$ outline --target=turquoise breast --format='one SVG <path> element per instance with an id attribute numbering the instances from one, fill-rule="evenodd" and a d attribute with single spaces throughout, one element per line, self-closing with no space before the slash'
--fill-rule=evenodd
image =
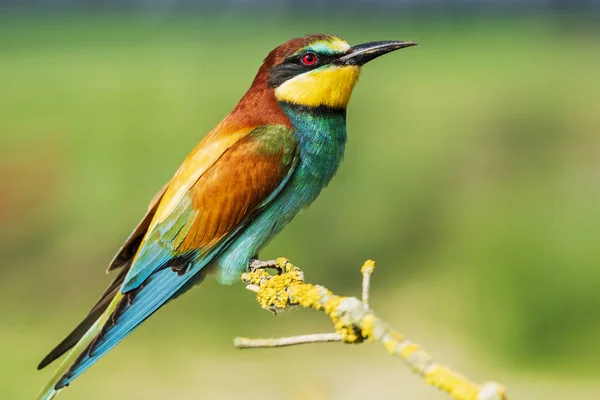
<path id="1" fill-rule="evenodd" d="M 299 145 L 299 161 L 292 175 L 279 193 L 233 241 L 216 260 L 219 270 L 219 280 L 223 283 L 231 283 L 238 280 L 241 273 L 246 269 L 249 262 L 267 243 L 289 223 L 300 210 L 310 205 L 334 176 L 342 160 L 347 136 L 345 110 L 337 110 L 324 107 L 308 108 L 282 102 L 281 107 L 292 122 Z"/>

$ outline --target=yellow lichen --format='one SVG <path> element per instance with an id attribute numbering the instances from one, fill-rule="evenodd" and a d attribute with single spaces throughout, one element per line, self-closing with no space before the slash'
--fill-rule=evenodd
<path id="1" fill-rule="evenodd" d="M 497 384 L 487 384 L 479 387 L 449 369 L 434 363 L 429 355 L 420 349 L 419 345 L 407 341 L 403 335 L 382 325 L 378 325 L 378 319 L 367 306 L 356 299 L 338 296 L 324 287 L 305 283 L 302 271 L 289 262 L 286 258 L 277 258 L 276 267 L 279 271 L 279 275 L 272 275 L 264 269 L 259 269 L 243 274 L 241 278 L 247 284 L 252 285 L 251 290 L 257 290 L 257 300 L 261 307 L 273 311 L 283 310 L 292 306 L 298 306 L 324 311 L 333 323 L 336 333 L 340 335 L 344 343 L 357 343 L 367 339 L 381 342 L 389 354 L 401 357 L 417 373 L 424 376 L 429 384 L 442 390 L 456 399 L 465 400 L 493 399 L 506 400 L 504 388 Z M 373 272 L 375 267 L 374 261 L 366 260 L 361 269 L 364 278 L 363 284 Z M 365 307 L 362 314 L 356 314 L 352 312 L 357 310 L 356 304 L 361 304 Z"/>
<path id="2" fill-rule="evenodd" d="M 395 355 L 397 347 L 399 343 L 399 342 L 391 338 L 386 338 L 388 339 L 383 340 L 382 344 L 389 353 L 393 355 L 394 353 Z"/>
<path id="3" fill-rule="evenodd" d="M 360 337 L 356 333 L 353 327 L 347 325 L 337 317 L 333 317 L 332 320 L 336 333 L 341 334 L 343 342 L 348 343 L 355 343 L 359 341 Z"/>
<path id="4" fill-rule="evenodd" d="M 375 262 L 372 260 L 367 260 L 363 265 L 361 268 L 361 273 L 364 274 L 372 274 L 375 268 Z"/>
<path id="5" fill-rule="evenodd" d="M 327 290 L 326 295 L 321 298 L 327 298 L 323 307 L 324 311 L 329 317 L 334 325 L 335 331 L 342 336 L 342 340 L 347 343 L 353 343 L 358 342 L 360 338 L 355 331 L 354 326 L 348 326 L 340 319 L 340 315 L 338 314 L 340 305 L 345 298 L 343 297 L 331 294 L 331 292 Z"/>
<path id="6" fill-rule="evenodd" d="M 279 275 L 270 275 L 266 270 L 257 270 L 243 275 L 242 279 L 247 282 L 259 286 L 257 296 L 257 300 L 262 308 L 271 309 L 284 309 L 290 305 L 290 296 L 287 289 L 293 287 L 303 284 L 302 276 L 298 269 L 295 267 L 284 258 L 279 258 L 276 263 L 281 267 L 283 273 Z"/>
<path id="7" fill-rule="evenodd" d="M 276 259 L 276 263 L 279 268 L 284 272 L 288 272 L 289 270 L 290 269 L 295 267 L 290 263 L 288 259 L 283 257 L 280 257 Z"/>
<path id="8" fill-rule="evenodd" d="M 311 284 L 303 284 L 305 283 L 289 287 L 290 294 L 291 294 L 295 303 L 306 308 L 312 308 L 316 310 L 322 309 L 321 301 L 323 296 L 322 291 L 318 287 Z M 324 295 L 329 295 L 332 293 L 326 290 Z"/>
<path id="9" fill-rule="evenodd" d="M 477 387 L 461 377 L 455 374 L 446 368 L 441 366 L 434 366 L 425 372 L 424 376 L 427 382 L 431 385 L 437 387 L 450 394 L 455 398 L 474 400 L 476 399 L 479 391 Z"/>
<path id="10" fill-rule="evenodd" d="M 340 303 L 343 298 L 339 296 L 335 295 L 331 295 L 330 291 L 327 300 L 324 305 L 324 312 L 331 318 L 333 318 L 337 308 L 339 307 Z"/>
<path id="11" fill-rule="evenodd" d="M 276 308 L 285 308 L 287 304 L 288 296 L 285 290 L 285 283 L 280 279 L 273 278 L 261 285 L 257 294 L 257 299 L 263 308 L 275 307 Z"/>
<path id="12" fill-rule="evenodd" d="M 359 336 L 357 335 L 356 334 L 354 330 L 348 327 L 345 327 L 342 331 L 343 337 L 343 341 L 346 343 L 355 343 L 359 342 Z"/>
<path id="13" fill-rule="evenodd" d="M 409 357 L 410 357 L 410 355 L 419 350 L 420 346 L 418 344 L 412 343 L 408 343 L 404 345 L 403 345 L 400 351 L 400 357 L 401 357 L 405 359 Z"/>
<path id="14" fill-rule="evenodd" d="M 399 342 L 401 342 L 405 340 L 405 336 L 401 334 L 401 333 L 394 330 L 393 329 L 390 333 L 393 338 Z"/>
<path id="15" fill-rule="evenodd" d="M 258 269 L 251 272 L 246 273 L 242 274 L 241 279 L 243 281 L 247 283 L 259 286 L 262 282 L 264 280 L 271 276 L 270 275 L 267 271 L 266 271 L 262 269 Z"/>
<path id="16" fill-rule="evenodd" d="M 242 281 L 258 286 L 257 300 L 262 308 L 273 310 L 282 310 L 290 306 L 298 305 L 307 308 L 311 308 L 324 311 L 332 321 L 336 330 L 343 338 L 344 342 L 351 343 L 357 342 L 365 336 L 357 332 L 353 326 L 346 326 L 344 322 L 339 319 L 338 308 L 344 298 L 333 294 L 328 290 L 322 287 L 304 283 L 301 271 L 285 258 L 277 258 L 276 264 L 281 273 L 277 275 L 271 275 L 266 271 L 261 269 L 242 275 Z"/>
<path id="17" fill-rule="evenodd" d="M 362 337 L 369 340 L 374 341 L 375 339 L 373 335 L 374 324 L 375 324 L 376 319 L 374 315 L 370 314 L 366 316 L 365 316 L 361 322 L 360 326 L 361 332 Z"/>

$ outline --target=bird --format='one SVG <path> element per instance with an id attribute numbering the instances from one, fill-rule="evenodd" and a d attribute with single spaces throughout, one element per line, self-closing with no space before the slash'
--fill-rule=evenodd
<path id="1" fill-rule="evenodd" d="M 311 204 L 334 176 L 342 160 L 346 142 L 346 109 L 363 65 L 381 55 L 418 44 L 411 41 L 378 41 L 352 46 L 338 36 L 323 34 L 310 34 L 288 41 L 272 50 L 264 60 L 250 87 L 230 114 L 205 136 L 187 157 L 171 179 L 150 203 L 146 213 L 111 261 L 106 272 L 118 270 L 113 281 L 80 324 L 40 362 L 40 370 L 67 352 L 59 368 L 39 395 L 38 400 L 50 400 L 161 307 L 201 282 L 210 271 L 216 275 L 218 283 L 229 284 L 234 283 L 258 256 L 258 252 L 293 219 L 298 212 Z"/>

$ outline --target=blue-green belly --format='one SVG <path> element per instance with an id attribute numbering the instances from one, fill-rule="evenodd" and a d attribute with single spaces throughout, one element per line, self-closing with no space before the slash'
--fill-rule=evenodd
<path id="1" fill-rule="evenodd" d="M 299 145 L 299 161 L 292 175 L 276 197 L 260 213 L 221 253 L 216 259 L 219 282 L 230 283 L 237 281 L 253 256 L 290 222 L 299 211 L 312 203 L 335 174 L 343 157 L 346 139 L 345 111 L 324 109 L 312 110 L 284 104 L 282 107 L 292 122 Z"/>

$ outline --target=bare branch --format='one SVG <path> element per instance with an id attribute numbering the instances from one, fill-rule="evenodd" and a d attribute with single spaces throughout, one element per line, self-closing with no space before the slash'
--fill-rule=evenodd
<path id="1" fill-rule="evenodd" d="M 391 328 L 368 307 L 370 279 L 376 264 L 369 259 L 362 267 L 362 301 L 354 297 L 345 297 L 336 295 L 323 286 L 304 283 L 303 272 L 283 257 L 276 260 L 263 261 L 253 260 L 250 272 L 242 274 L 242 280 L 247 284 L 247 288 L 257 294 L 257 300 L 261 307 L 276 313 L 294 307 L 303 307 L 322 311 L 332 320 L 336 333 L 307 335 L 273 339 L 258 339 L 236 338 L 234 342 L 237 347 L 243 348 L 279 347 L 300 344 L 335 341 L 347 343 L 359 343 L 367 340 L 380 343 L 392 355 L 401 358 L 413 372 L 423 377 L 429 385 L 436 387 L 450 395 L 454 400 L 507 400 L 504 387 L 494 382 L 477 385 L 450 369 L 435 362 L 432 357 L 417 344 L 410 341 L 397 331 Z M 271 275 L 263 268 L 276 268 L 280 273 L 276 275 Z"/>
<path id="2" fill-rule="evenodd" d="M 301 344 L 317 343 L 324 342 L 340 342 L 344 339 L 339 333 L 321 333 L 319 334 L 311 334 L 279 338 L 257 339 L 242 338 L 240 337 L 234 339 L 234 345 L 239 348 L 258 348 L 279 347 L 283 347 Z"/>
<path id="3" fill-rule="evenodd" d="M 276 260 L 259 260 L 255 259 L 251 261 L 249 266 L 249 270 L 252 271 L 259 269 L 272 268 L 277 268 Z"/>
<path id="4" fill-rule="evenodd" d="M 371 260 L 367 260 L 361 268 L 361 272 L 363 277 L 362 284 L 362 301 L 366 307 L 369 307 L 370 279 L 375 267 L 375 263 Z"/>

